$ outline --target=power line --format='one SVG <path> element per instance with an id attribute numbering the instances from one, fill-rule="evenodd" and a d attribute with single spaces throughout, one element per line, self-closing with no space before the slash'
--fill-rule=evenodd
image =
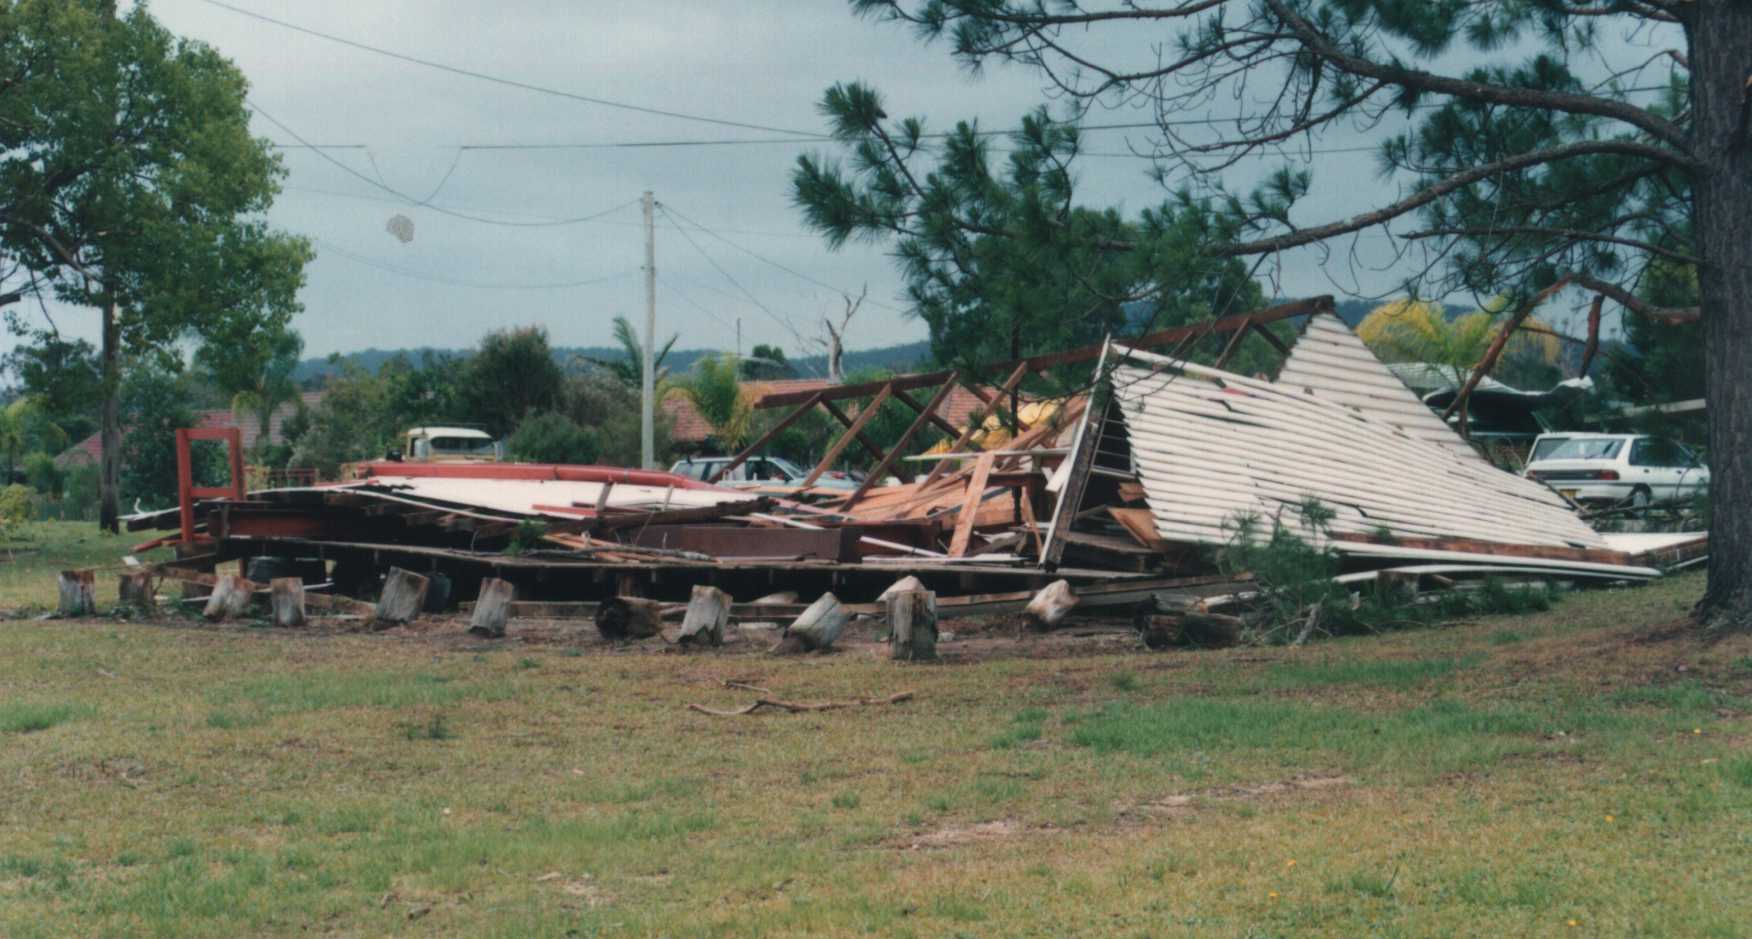
<path id="1" fill-rule="evenodd" d="M 686 230 L 676 223 L 674 217 L 665 205 L 659 204 L 658 208 L 673 229 L 679 233 L 702 257 L 753 304 L 770 318 L 784 327 L 797 341 L 800 349 L 807 345 L 807 341 L 789 319 L 775 312 L 760 301 L 712 257 Z"/>
<path id="2" fill-rule="evenodd" d="M 417 199 L 365 174 L 358 171 L 328 154 L 324 150 L 312 148 L 313 152 L 350 175 L 393 195 L 415 206 L 423 206 L 441 214 L 482 223 L 510 227 L 553 227 L 588 222 L 632 206 L 639 201 L 634 199 L 590 215 L 569 219 L 533 222 L 515 222 L 492 219 L 446 209 Z M 264 110 L 252 100 L 246 99 L 247 104 L 263 117 L 300 142 L 309 145 L 296 131 Z"/>
<path id="3" fill-rule="evenodd" d="M 467 281 L 413 270 L 353 252 L 313 235 L 313 241 L 328 252 L 362 265 L 408 278 L 456 287 L 479 289 L 510 290 L 536 290 L 569 289 L 602 283 L 626 276 L 634 271 L 622 271 L 601 277 L 568 282 L 530 283 L 491 283 Z"/>
<path id="4" fill-rule="evenodd" d="M 848 291 L 805 274 L 744 247 L 697 222 L 665 204 L 662 209 L 666 214 L 683 220 L 700 231 L 729 246 L 766 264 L 814 285 L 831 290 L 838 294 L 845 295 Z M 907 312 L 882 302 L 866 299 L 871 305 L 897 313 Z"/>
<path id="5" fill-rule="evenodd" d="M 735 331 L 735 326 L 713 311 L 696 301 L 678 286 L 667 279 L 663 274 L 659 273 L 657 279 L 659 284 L 665 288 L 701 313 L 728 330 Z"/>
<path id="6" fill-rule="evenodd" d="M 575 93 L 502 77 L 430 60 L 363 43 L 295 24 L 216 0 L 200 0 L 210 5 L 301 33 L 394 59 L 461 76 L 528 91 L 611 108 L 715 125 L 790 135 L 807 135 L 808 132 L 671 111 Z"/>

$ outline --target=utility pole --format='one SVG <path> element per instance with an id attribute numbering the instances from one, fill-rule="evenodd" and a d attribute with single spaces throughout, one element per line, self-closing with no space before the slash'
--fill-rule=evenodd
<path id="1" fill-rule="evenodd" d="M 737 317 L 735 322 L 736 330 L 736 355 L 739 360 L 742 355 L 742 343 L 741 318 Z"/>
<path id="2" fill-rule="evenodd" d="M 654 349 L 656 329 L 655 286 L 654 192 L 644 191 L 642 200 L 646 240 L 645 282 L 646 286 L 646 312 L 644 341 L 642 345 L 641 392 L 642 396 L 641 421 L 641 452 L 642 464 L 645 469 L 655 469 L 654 425 L 655 391 L 654 368 Z"/>

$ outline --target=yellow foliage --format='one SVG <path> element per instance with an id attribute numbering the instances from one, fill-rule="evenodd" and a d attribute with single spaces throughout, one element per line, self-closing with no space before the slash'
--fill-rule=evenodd
<path id="1" fill-rule="evenodd" d="M 1439 304 L 1402 298 L 1380 305 L 1358 324 L 1357 335 L 1378 355 L 1389 361 L 1421 361 L 1466 368 L 1479 361 L 1506 321 L 1506 301 L 1494 297 L 1484 308 L 1447 321 Z M 1531 315 L 1510 340 L 1506 354 L 1534 354 L 1547 363 L 1558 363 L 1563 345 L 1549 324 Z"/>

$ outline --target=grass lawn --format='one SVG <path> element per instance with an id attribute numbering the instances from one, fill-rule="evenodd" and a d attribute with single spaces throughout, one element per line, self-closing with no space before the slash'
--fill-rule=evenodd
<path id="1" fill-rule="evenodd" d="M 319 635 L 178 621 L 0 621 L 0 935 L 885 936 L 1745 936 L 1752 921 L 1752 636 L 1707 643 L 1664 629 L 1696 599 L 1702 579 L 1689 575 L 1644 589 L 1574 594 L 1550 612 L 1301 648 L 1033 657 L 1025 651 L 965 665 L 902 665 L 856 653 L 782 660 L 757 655 L 633 653 L 368 635 Z M 751 700 L 724 680 L 750 681 L 794 701 L 917 692 L 906 704 L 816 713 L 713 717 L 685 710 L 693 702 L 726 708 Z M 46 602 L 53 592 L 6 580 L 5 603 Z"/>

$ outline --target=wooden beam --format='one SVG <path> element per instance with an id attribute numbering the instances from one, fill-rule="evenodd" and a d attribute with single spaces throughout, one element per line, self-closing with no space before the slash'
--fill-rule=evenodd
<path id="1" fill-rule="evenodd" d="M 842 510 L 848 509 L 857 503 L 893 464 L 913 438 L 934 415 L 935 410 L 957 383 L 953 378 L 940 386 L 926 406 L 921 407 L 902 393 L 896 393 L 899 397 L 918 412 L 914 420 L 881 460 L 875 466 L 852 494 L 838 507 Z"/>
<path id="2" fill-rule="evenodd" d="M 931 400 L 931 404 L 922 406 L 903 390 L 897 389 L 893 390 L 893 396 L 915 411 L 926 416 L 928 420 L 953 438 L 960 433 L 960 429 L 951 424 L 937 414 L 936 409 L 958 383 L 959 371 L 956 378 L 944 383 Z"/>
<path id="3" fill-rule="evenodd" d="M 1073 445 L 1073 453 L 1067 458 L 1071 463 L 1055 510 L 1041 558 L 1042 565 L 1049 569 L 1056 568 L 1067 540 L 1060 535 L 1068 531 L 1080 507 L 1104 426 L 1107 406 L 1097 409 L 1090 406 L 1082 416 L 1083 421 Z"/>
<path id="4" fill-rule="evenodd" d="M 1299 316 L 1335 312 L 1334 298 L 1328 295 L 1295 301 L 1263 309 L 1118 340 L 1131 348 L 1147 350 L 1207 335 L 1228 333 L 1255 324 L 1270 323 Z M 888 385 L 904 390 L 933 386 L 945 381 L 951 372 L 943 371 L 898 376 L 880 381 L 840 386 L 818 392 L 798 391 L 765 396 L 754 406 L 762 409 L 798 403 L 807 399 L 809 395 L 819 393 L 824 401 L 868 396 Z M 1100 357 L 1103 345 L 1098 344 L 1081 348 L 981 366 L 979 372 L 994 371 L 1021 365 L 1031 372 L 1062 365 L 1093 361 Z"/>
<path id="5" fill-rule="evenodd" d="M 878 391 L 873 399 L 858 415 L 856 419 L 848 421 L 845 415 L 824 398 L 822 404 L 839 419 L 847 424 L 847 430 L 829 449 L 822 459 L 801 483 L 802 488 L 810 487 L 825 473 L 840 456 L 854 437 L 880 462 L 886 455 L 862 434 L 863 429 L 890 397 L 891 389 L 885 385 Z"/>
<path id="6" fill-rule="evenodd" d="M 950 557 L 961 557 L 966 555 L 977 515 L 995 459 L 992 453 L 984 453 L 979 457 L 968 485 L 967 493 L 960 510 L 948 552 Z"/>
<path id="7" fill-rule="evenodd" d="M 1249 329 L 1273 346 L 1283 356 L 1289 356 L 1291 351 L 1289 346 L 1262 324 L 1258 322 L 1254 322 L 1249 325 Z"/>
<path id="8" fill-rule="evenodd" d="M 1245 326 L 1234 331 L 1215 363 L 1213 367 L 1221 369 L 1225 368 L 1228 362 L 1238 350 L 1241 344 L 1249 333 L 1253 324 L 1250 320 Z"/>
<path id="9" fill-rule="evenodd" d="M 820 400 L 820 392 L 814 392 L 796 409 L 771 428 L 759 438 L 739 453 L 727 464 L 710 477 L 707 481 L 715 484 L 728 473 L 766 446 L 780 433 L 786 429 L 815 407 Z"/>
<path id="10" fill-rule="evenodd" d="M 968 425 L 959 434 L 949 448 L 950 452 L 959 452 L 968 444 L 974 434 L 982 424 L 986 415 L 993 405 L 988 399 L 987 407 L 977 410 L 970 416 Z M 1007 394 L 1029 373 L 1028 366 L 1024 363 L 1016 367 L 1000 387 L 1000 394 Z M 948 471 L 949 460 L 939 462 L 924 479 L 922 486 L 928 486 Z"/>

